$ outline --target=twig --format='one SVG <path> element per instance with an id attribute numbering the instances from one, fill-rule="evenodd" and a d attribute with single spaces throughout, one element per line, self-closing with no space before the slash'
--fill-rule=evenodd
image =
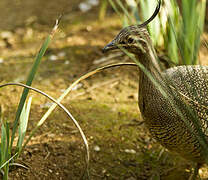
<path id="1" fill-rule="evenodd" d="M 45 160 L 49 157 L 50 153 L 50 152 L 46 146 L 47 154 L 44 159 Z"/>
<path id="2" fill-rule="evenodd" d="M 115 79 L 111 80 L 101 83 L 96 84 L 93 86 L 89 88 L 84 92 L 82 92 L 72 97 L 75 98 L 79 96 L 81 96 L 87 93 L 88 93 L 93 90 L 100 87 L 105 86 L 112 83 L 117 81 L 121 79 L 122 78 L 113 78 Z"/>
<path id="3" fill-rule="evenodd" d="M 24 168 L 28 170 L 29 168 L 19 163 L 11 163 L 10 166 L 18 166 Z"/>
<path id="4" fill-rule="evenodd" d="M 47 94 L 43 92 L 38 89 L 34 88 L 30 86 L 24 85 L 26 84 L 16 83 L 6 83 L 1 85 L 0 84 L 0 88 L 7 86 L 20 86 L 34 91 L 45 96 L 46 97 L 59 106 L 60 108 L 64 110 L 64 111 L 67 115 L 73 122 L 78 129 L 84 142 L 86 150 L 87 158 L 86 157 L 87 171 L 88 171 L 89 164 L 89 160 L 90 156 L 89 153 L 89 149 L 88 142 L 85 135 L 80 126 L 76 120 L 68 110 L 59 102 L 52 97 Z M 9 161 L 12 159 L 10 158 L 8 161 Z M 15 155 L 17 155 L 16 153 Z"/>

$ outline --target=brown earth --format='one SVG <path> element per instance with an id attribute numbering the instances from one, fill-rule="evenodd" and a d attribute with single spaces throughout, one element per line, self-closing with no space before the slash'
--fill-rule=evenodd
<path id="1" fill-rule="evenodd" d="M 35 57 L 42 43 L 52 28 L 55 19 L 60 13 L 64 13 L 60 27 L 44 57 L 32 86 L 40 89 L 54 97 L 58 98 L 68 86 L 84 73 L 108 63 L 129 61 L 128 57 L 120 56 L 112 58 L 104 63 L 94 63 L 102 58 L 110 55 L 103 55 L 101 50 L 104 45 L 111 40 L 121 27 L 121 24 L 118 17 L 109 12 L 104 21 L 99 21 L 97 17 L 99 8 L 97 7 L 83 14 L 78 7 L 81 0 L 72 1 L 68 0 L 55 1 L 29 0 L 25 1 L 17 0 L 0 0 L 0 15 L 1 19 L 0 26 L 1 33 L 0 46 L 1 51 L 0 59 L 4 61 L 0 65 L 0 82 L 25 82 Z M 90 153 L 90 173 L 91 179 L 123 179 L 127 180 L 142 179 L 187 179 L 190 175 L 191 164 L 177 156 L 171 154 L 155 142 L 149 135 L 142 121 L 137 104 L 137 86 L 138 78 L 137 69 L 133 67 L 123 67 L 104 71 L 85 80 L 64 99 L 63 103 L 69 110 L 80 124 L 89 141 Z M 83 175 L 85 167 L 85 153 L 83 143 L 78 131 L 62 110 L 57 108 L 40 128 L 24 150 L 17 162 L 27 167 L 11 166 L 9 175 L 11 179 L 21 180 L 26 179 L 61 179 L 86 179 Z M 18 87 L 8 87 L 1 89 L 0 96 L 5 119 L 12 125 L 22 88 Z M 48 108 L 48 100 L 37 94 L 31 93 L 33 100 L 28 130 L 26 136 L 27 137 Z M 203 64 L 207 64 L 207 48 L 202 48 L 200 55 Z M 202 178 L 207 176 L 206 166 L 201 171 Z"/>

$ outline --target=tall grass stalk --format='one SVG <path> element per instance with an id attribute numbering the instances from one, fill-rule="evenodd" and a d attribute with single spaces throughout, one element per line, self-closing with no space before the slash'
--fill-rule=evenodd
<path id="1" fill-rule="evenodd" d="M 168 54 L 171 59 L 175 59 L 179 57 L 178 64 L 187 64 L 185 65 L 193 64 L 197 64 L 198 55 L 200 44 L 200 38 L 203 32 L 204 26 L 205 14 L 206 4 L 206 0 L 199 1 L 195 0 L 190 1 L 188 0 L 181 0 L 181 12 L 178 6 L 174 0 L 165 1 L 165 6 L 167 11 L 169 21 L 168 22 L 168 26 L 167 35 L 169 36 L 164 36 L 164 39 L 166 39 L 166 43 L 170 42 L 168 45 Z"/>
<path id="2" fill-rule="evenodd" d="M 197 62 L 200 44 L 200 38 L 203 32 L 205 15 L 206 4 L 206 0 L 181 0 L 181 8 L 180 10 L 176 0 L 165 0 L 160 13 L 147 27 L 154 45 L 164 50 L 168 56 L 170 61 L 172 61 L 172 64 L 180 65 L 185 64 L 187 65 L 192 64 L 197 64 Z M 156 6 L 158 0 L 152 1 L 154 0 L 128 0 L 124 1 L 118 0 L 114 1 L 110 0 L 109 1 L 115 11 L 122 17 L 122 21 L 125 26 L 130 24 L 134 24 L 135 20 L 137 24 L 139 24 L 150 17 Z M 128 9 L 132 9 L 129 12 Z"/>
<path id="3" fill-rule="evenodd" d="M 22 151 L 33 136 L 37 129 L 44 123 L 47 118 L 52 112 L 56 106 L 59 106 L 67 115 L 73 122 L 78 129 L 84 142 L 86 151 L 86 167 L 85 171 L 87 172 L 88 179 L 89 177 L 89 150 L 88 143 L 86 137 L 79 124 L 67 109 L 59 102 L 50 96 L 43 92 L 33 87 L 29 86 L 32 82 L 34 78 L 42 58 L 58 26 L 58 19 L 50 35 L 46 39 L 41 48 L 37 56 L 29 74 L 26 85 L 19 83 L 12 83 L 0 84 L 0 88 L 7 86 L 15 85 L 16 86 L 20 86 L 25 87 L 21 97 L 17 112 L 16 117 L 12 131 L 11 140 L 10 138 L 9 129 L 9 125 L 7 122 L 3 122 L 3 118 L 1 118 L 2 122 L 1 123 L 1 136 L 0 159 L 0 168 L 3 173 L 3 179 L 6 180 L 8 179 L 9 165 L 17 165 L 23 167 L 23 165 L 16 163 L 10 161 L 14 161 L 21 153 Z M 32 131 L 26 141 L 24 142 L 26 131 L 28 124 L 30 110 L 31 106 L 32 98 L 30 98 L 26 104 L 26 101 L 29 90 L 32 90 L 37 92 L 51 100 L 54 104 L 52 109 L 45 114 Z M 18 140 L 16 146 L 15 155 L 12 156 L 12 151 L 14 138 L 17 130 L 18 128 Z M 60 101 L 64 96 L 60 97 L 59 100 Z"/>
<path id="4" fill-rule="evenodd" d="M 158 33 L 158 34 L 162 34 L 163 42 L 162 46 L 165 50 L 173 62 L 178 65 L 183 64 L 188 65 L 197 63 L 198 56 L 200 44 L 200 38 L 203 31 L 205 14 L 206 0 L 197 1 L 197 0 L 189 1 L 191 0 L 181 0 L 182 4 L 180 9 L 176 1 L 172 0 L 165 0 L 164 3 L 164 7 L 161 11 L 160 17 L 160 21 L 155 20 L 151 22 L 148 28 L 153 41 L 155 46 L 160 46 L 160 40 L 158 35 L 154 36 L 152 32 L 154 32 L 157 34 L 158 27 L 163 27 L 158 29 L 162 32 Z M 204 116 L 206 116 L 208 112 L 208 108 L 206 104 L 204 105 L 200 98 L 204 96 L 202 91 L 197 92 L 195 82 L 186 83 L 186 79 L 184 79 L 184 86 L 192 92 L 189 93 L 193 94 L 193 99 L 189 98 L 176 87 L 176 88 L 170 78 L 170 82 L 166 80 L 168 76 L 163 78 L 160 71 L 158 73 L 161 77 L 159 80 L 152 76 L 148 70 L 135 57 L 130 54 L 124 49 L 122 49 L 138 66 L 151 81 L 161 94 L 174 110 L 190 131 L 197 139 L 202 149 L 202 154 L 204 153 L 205 160 L 208 164 L 208 151 L 207 153 L 208 145 L 205 133 L 205 128 L 208 123 L 203 121 L 199 115 L 197 109 L 195 112 L 195 108 L 202 108 L 204 111 Z M 152 1 L 146 0 L 138 0 L 140 7 L 138 10 L 140 16 L 145 18 L 145 20 L 149 18 L 152 14 L 154 12 L 155 6 L 152 6 Z M 207 71 L 205 74 L 203 78 L 207 78 Z M 193 72 L 186 72 L 193 76 Z M 151 12 L 149 16 L 149 9 L 147 8 L 151 8 Z M 184 78 L 183 74 L 181 74 L 180 78 Z M 188 114 L 185 115 L 181 112 L 185 112 Z M 164 13 L 167 16 L 164 19 Z M 203 67 L 200 71 L 203 72 Z M 121 6 L 119 3 L 117 7 Z M 123 13 L 127 14 L 125 10 Z M 157 25 L 153 26 L 155 22 Z M 125 7 L 124 3 L 122 7 Z M 119 13 L 121 14 L 121 9 Z M 176 103 L 179 101 L 179 104 Z M 179 98 L 179 100 L 175 100 Z"/>
<path id="5" fill-rule="evenodd" d="M 29 90 L 26 87 L 23 91 L 17 110 L 15 119 L 13 123 L 13 127 L 10 136 L 9 129 L 9 123 L 4 121 L 3 117 L 1 116 L 1 138 L 0 159 L 0 165 L 1 169 L 3 172 L 3 179 L 6 180 L 8 179 L 9 165 L 10 159 L 11 159 L 15 158 L 12 155 L 12 151 L 14 139 L 18 129 L 19 133 L 17 145 L 16 146 L 15 157 L 19 156 L 22 150 L 23 141 L 25 136 L 25 134 L 27 127 L 30 109 L 31 101 L 29 98 L 29 102 L 26 106 L 26 101 Z M 40 49 L 40 50 L 36 57 L 26 82 L 27 85 L 31 85 L 37 71 L 42 58 L 54 34 L 58 27 L 58 23 L 59 21 L 57 20 L 55 25 L 52 31 L 49 36 L 48 36 Z"/>
<path id="6" fill-rule="evenodd" d="M 57 28 L 57 26 L 55 26 L 54 29 L 51 34 L 47 37 L 40 50 L 36 58 L 29 74 L 26 83 L 26 85 L 31 85 L 37 71 L 42 58 L 46 51 L 50 42 L 54 32 Z M 12 131 L 11 139 L 10 150 L 10 152 L 13 145 L 13 143 L 17 128 L 19 121 L 20 116 L 26 99 L 29 91 L 28 89 L 24 89 L 24 90 L 21 97 L 18 107 L 15 119 L 14 124 Z"/>

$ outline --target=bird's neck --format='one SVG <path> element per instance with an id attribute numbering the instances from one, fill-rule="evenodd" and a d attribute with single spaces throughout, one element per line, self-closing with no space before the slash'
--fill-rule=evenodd
<path id="1" fill-rule="evenodd" d="M 161 69 L 158 63 L 157 56 L 155 50 L 152 48 L 145 52 L 146 53 L 141 53 L 135 54 L 138 60 L 143 66 L 145 69 L 144 71 L 141 67 L 140 69 L 139 78 L 139 104 L 141 112 L 146 110 L 144 109 L 145 103 L 151 102 L 150 99 L 156 97 L 151 97 L 153 96 L 153 92 L 156 92 L 160 94 L 158 90 L 158 88 L 156 84 L 155 86 L 155 82 L 160 83 L 161 81 Z"/>
<path id="2" fill-rule="evenodd" d="M 150 78 L 148 77 L 151 77 L 156 80 L 158 80 L 160 81 L 162 71 L 158 62 L 158 58 L 156 53 L 153 47 L 148 47 L 145 52 L 141 52 L 137 54 L 135 54 L 138 61 L 142 64 L 145 69 L 144 70 L 140 68 L 140 83 L 142 83 L 146 84 L 147 82 L 150 83 Z"/>

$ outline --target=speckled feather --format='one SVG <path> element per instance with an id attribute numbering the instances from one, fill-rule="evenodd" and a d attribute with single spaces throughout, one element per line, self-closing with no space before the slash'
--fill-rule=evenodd
<path id="1" fill-rule="evenodd" d="M 198 137 L 198 127 L 204 135 L 204 140 L 207 141 L 208 129 L 207 130 L 208 122 L 208 66 L 179 66 L 162 71 L 159 64 L 157 56 L 148 33 L 144 25 L 135 25 L 124 28 L 103 50 L 104 52 L 115 49 L 123 48 L 134 54 L 137 59 L 151 75 L 154 80 L 152 81 L 148 76 L 145 71 L 139 68 L 139 93 L 138 98 L 140 111 L 147 127 L 152 135 L 158 142 L 171 151 L 176 153 L 189 160 L 196 162 L 200 164 L 205 162 L 205 158 L 204 149 L 201 142 Z M 151 21 L 159 10 L 157 7 L 156 10 L 152 17 L 150 17 Z M 160 83 L 156 86 L 155 82 Z M 194 122 L 197 121 L 197 127 Z"/>
<path id="2" fill-rule="evenodd" d="M 185 158 L 200 163 L 206 162 L 202 150 L 203 149 L 197 137 L 197 130 L 193 124 L 193 116 L 190 112 L 190 108 L 194 112 L 197 117 L 199 125 L 205 136 L 208 134 L 207 130 L 208 122 L 208 113 L 207 104 L 208 93 L 207 89 L 208 85 L 208 66 L 179 66 L 163 71 L 161 70 L 157 60 L 157 56 L 153 47 L 147 30 L 143 27 L 133 26 L 129 26 L 121 31 L 110 44 L 114 50 L 115 46 L 124 48 L 135 55 L 140 62 L 151 74 L 154 79 L 160 83 L 164 90 L 168 95 L 168 99 L 164 96 L 158 88 L 141 69 L 139 70 L 140 74 L 139 85 L 139 105 L 142 116 L 153 137 L 161 144 L 168 149 L 179 154 Z M 134 43 L 128 43 L 129 38 L 134 38 Z M 188 121 L 190 127 L 186 126 Z"/>

